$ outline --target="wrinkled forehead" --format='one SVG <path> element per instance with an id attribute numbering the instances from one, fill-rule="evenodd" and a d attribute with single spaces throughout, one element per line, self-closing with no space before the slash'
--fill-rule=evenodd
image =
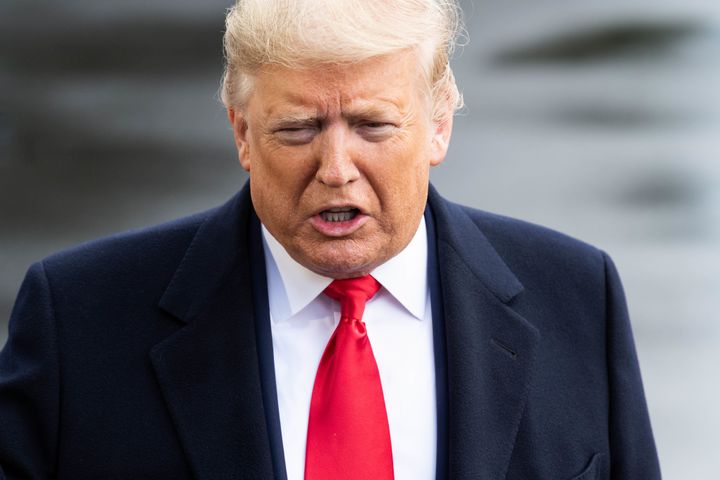
<path id="1" fill-rule="evenodd" d="M 418 103 L 424 103 L 428 95 L 428 89 L 417 56 L 411 52 L 400 52 L 395 54 L 373 58 L 350 64 L 336 64 L 314 65 L 302 68 L 273 65 L 265 65 L 254 75 L 252 92 L 248 103 L 267 116 L 279 110 L 314 111 L 351 110 L 359 112 L 392 111 L 403 114 L 409 109 L 418 107 Z"/>

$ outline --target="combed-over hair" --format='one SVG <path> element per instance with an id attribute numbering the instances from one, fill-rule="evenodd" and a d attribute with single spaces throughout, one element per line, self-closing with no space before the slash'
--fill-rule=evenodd
<path id="1" fill-rule="evenodd" d="M 348 64 L 409 49 L 417 50 L 434 104 L 433 119 L 440 120 L 449 108 L 456 109 L 463 104 L 449 62 L 462 26 L 459 7 L 455 0 L 239 0 L 227 13 L 224 43 L 226 65 L 222 83 L 221 98 L 226 107 L 242 108 L 252 89 L 253 76 L 263 65 L 274 64 L 292 68 L 305 68 L 327 64 Z"/>

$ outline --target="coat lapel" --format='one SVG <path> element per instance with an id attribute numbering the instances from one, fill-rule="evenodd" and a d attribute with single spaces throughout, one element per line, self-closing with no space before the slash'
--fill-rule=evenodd
<path id="1" fill-rule="evenodd" d="M 531 324 L 513 310 L 510 303 L 524 289 L 483 234 L 462 208 L 444 200 L 431 188 L 429 201 L 437 224 L 437 243 L 447 346 L 448 417 L 448 479 L 501 479 L 505 477 L 528 392 L 539 334 Z"/>
<path id="2" fill-rule="evenodd" d="M 271 456 L 263 402 L 253 309 L 251 276 L 248 258 L 248 227 L 251 208 L 247 186 L 240 194 L 210 215 L 200 228 L 160 302 L 160 307 L 185 325 L 153 348 L 150 353 L 153 367 L 185 452 L 197 479 L 268 479 L 273 477 Z"/>

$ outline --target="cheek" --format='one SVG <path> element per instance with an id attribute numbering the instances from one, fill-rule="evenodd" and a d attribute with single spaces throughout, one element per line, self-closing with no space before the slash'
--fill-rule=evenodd
<path id="1" fill-rule="evenodd" d="M 253 158 L 253 169 L 251 173 L 251 183 L 254 174 L 259 188 L 266 190 L 265 194 L 274 197 L 276 202 L 297 202 L 300 196 L 314 175 L 311 156 L 305 148 L 287 148 L 266 143 L 257 142 Z"/>
<path id="2" fill-rule="evenodd" d="M 392 159 L 392 161 L 387 161 L 385 167 L 387 171 L 385 178 L 393 183 L 394 189 L 399 189 L 403 191 L 414 190 L 418 183 L 425 183 L 428 181 L 429 171 L 428 151 L 421 142 L 420 138 L 414 137 L 402 142 L 390 146 L 385 158 Z"/>
<path id="3" fill-rule="evenodd" d="M 385 221 L 392 223 L 396 228 L 398 224 L 407 221 L 414 222 L 418 212 L 424 208 L 429 178 L 429 164 L 425 158 L 426 153 L 418 148 L 391 148 L 381 152 L 376 152 L 373 171 L 368 176 L 373 189 L 379 200 L 382 208 L 386 214 Z"/>

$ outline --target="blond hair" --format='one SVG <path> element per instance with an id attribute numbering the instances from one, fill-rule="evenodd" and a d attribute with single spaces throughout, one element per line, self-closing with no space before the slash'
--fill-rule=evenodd
<path id="1" fill-rule="evenodd" d="M 462 99 L 456 85 L 449 61 L 462 27 L 460 10 L 455 0 L 239 0 L 228 12 L 223 42 L 226 62 L 221 91 L 221 98 L 226 107 L 242 108 L 252 90 L 253 76 L 263 65 L 272 64 L 293 68 L 304 68 L 328 64 L 342 64 L 359 62 L 370 58 L 416 48 L 434 105 L 433 118 L 438 119 L 450 108 L 454 110 L 462 106 Z"/>

